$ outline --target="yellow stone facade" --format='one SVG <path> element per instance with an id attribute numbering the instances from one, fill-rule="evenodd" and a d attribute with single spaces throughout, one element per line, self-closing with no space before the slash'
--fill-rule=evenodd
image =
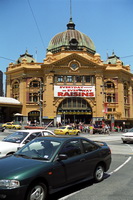
<path id="1" fill-rule="evenodd" d="M 65 120 L 67 124 L 68 122 L 72 123 L 76 121 L 81 121 L 85 123 L 90 123 L 90 121 L 96 122 L 97 121 L 102 121 L 103 118 L 111 124 L 112 117 L 117 125 L 128 124 L 132 125 L 133 119 L 133 75 L 130 70 L 130 66 L 125 66 L 122 62 L 114 53 L 104 63 L 101 59 L 100 54 L 88 52 L 85 46 L 82 50 L 73 48 L 69 51 L 62 47 L 61 47 L 60 51 L 54 52 L 47 51 L 46 57 L 42 63 L 36 63 L 34 59 L 29 62 L 29 55 L 28 53 L 21 57 L 21 62 L 17 63 L 10 63 L 6 72 L 6 97 L 12 97 L 18 100 L 22 103 L 22 111 L 23 119 L 25 122 L 29 120 L 31 121 L 35 120 L 39 121 L 41 116 L 43 123 L 54 120 L 54 123 Z M 58 86 L 70 86 L 69 92 L 67 88 L 67 90 L 70 96 L 55 96 L 55 90 Z M 92 86 L 95 90 L 95 95 L 90 95 L 88 96 L 82 95 L 88 91 L 84 90 L 85 86 Z M 115 59 L 115 63 L 111 62 Z"/>

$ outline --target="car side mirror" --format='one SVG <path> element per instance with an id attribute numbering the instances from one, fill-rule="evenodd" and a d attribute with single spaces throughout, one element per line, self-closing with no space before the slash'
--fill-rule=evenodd
<path id="1" fill-rule="evenodd" d="M 24 144 L 26 144 L 31 141 L 28 139 L 24 141 Z"/>
<path id="2" fill-rule="evenodd" d="M 62 161 L 60 160 L 65 160 L 69 157 L 65 154 L 59 154 L 57 160 Z"/>

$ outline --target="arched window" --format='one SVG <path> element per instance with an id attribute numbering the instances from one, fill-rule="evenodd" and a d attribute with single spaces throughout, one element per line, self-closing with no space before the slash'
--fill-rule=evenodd
<path id="1" fill-rule="evenodd" d="M 40 87 L 40 82 L 36 80 L 34 80 L 30 82 L 30 87 L 32 88 L 36 88 Z"/>
<path id="2" fill-rule="evenodd" d="M 63 100 L 58 109 L 59 111 L 66 110 L 75 110 L 76 113 L 77 111 L 78 110 L 83 110 L 90 111 L 91 113 L 91 108 L 87 101 L 81 98 L 77 98 L 76 97 L 72 98 L 67 98 L 64 100 Z"/>
<path id="3" fill-rule="evenodd" d="M 107 81 L 104 86 L 106 87 L 104 88 L 115 88 L 114 83 L 110 81 Z"/>
<path id="4" fill-rule="evenodd" d="M 73 38 L 74 39 L 71 39 L 70 43 L 69 41 L 70 47 L 70 49 L 74 49 L 72 50 L 77 49 L 78 45 L 78 41 L 77 40 Z"/>

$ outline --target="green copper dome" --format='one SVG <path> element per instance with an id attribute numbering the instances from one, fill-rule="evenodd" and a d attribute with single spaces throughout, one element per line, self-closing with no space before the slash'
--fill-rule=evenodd
<path id="1" fill-rule="evenodd" d="M 108 64 L 117 64 L 117 62 L 120 58 L 117 56 L 116 56 L 114 52 L 112 52 L 112 56 L 107 57 L 109 58 L 103 63 Z"/>
<path id="2" fill-rule="evenodd" d="M 50 52 L 55 53 L 64 50 L 70 51 L 72 50 L 81 51 L 86 49 L 87 52 L 94 54 L 96 51 L 95 46 L 93 42 L 88 36 L 81 32 L 77 30 L 75 30 L 75 25 L 72 21 L 72 18 L 70 18 L 70 20 L 68 24 L 67 25 L 67 30 L 63 32 L 59 33 L 52 38 L 48 46 L 47 51 Z"/>
<path id="3" fill-rule="evenodd" d="M 37 61 L 33 58 L 33 56 L 29 54 L 27 50 L 26 50 L 25 54 L 21 55 L 20 56 L 16 62 L 18 64 L 23 62 L 21 61 L 25 58 L 26 59 L 28 63 L 33 63 Z"/>

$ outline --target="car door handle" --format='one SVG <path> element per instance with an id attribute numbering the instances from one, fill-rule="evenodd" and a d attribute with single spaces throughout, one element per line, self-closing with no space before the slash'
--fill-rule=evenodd
<path id="1" fill-rule="evenodd" d="M 80 159 L 80 162 L 84 162 L 85 160 L 85 158 Z"/>

